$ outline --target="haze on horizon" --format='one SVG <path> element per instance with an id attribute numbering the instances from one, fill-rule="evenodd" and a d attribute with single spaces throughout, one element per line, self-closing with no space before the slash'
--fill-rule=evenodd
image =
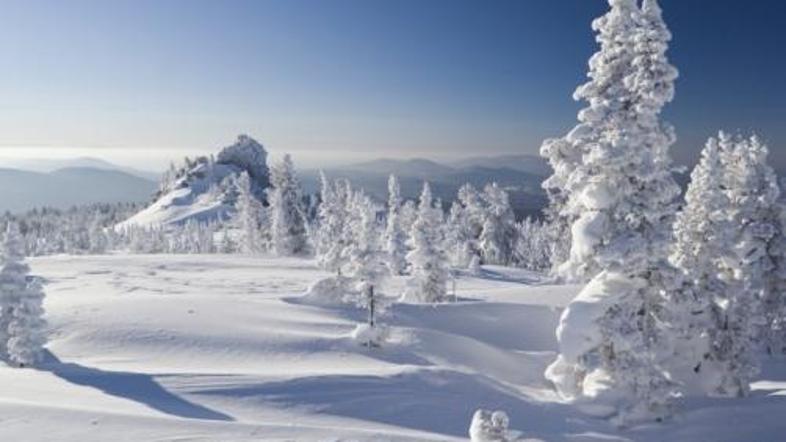
<path id="1" fill-rule="evenodd" d="M 547 0 L 479 2 L 451 0 L 385 2 L 356 0 L 183 1 L 12 0 L 5 3 L 0 25 L 2 56 L 0 74 L 0 158 L 56 158 L 90 156 L 145 169 L 158 169 L 184 155 L 208 154 L 232 142 L 237 134 L 249 133 L 275 154 L 288 151 L 307 166 L 383 157 L 463 157 L 481 154 L 535 154 L 543 138 L 561 135 L 574 124 L 579 104 L 571 100 L 572 91 L 584 80 L 587 59 L 596 49 L 589 24 L 607 8 L 605 0 Z M 679 140 L 673 151 L 678 162 L 691 164 L 706 138 L 719 130 L 756 132 L 771 145 L 773 166 L 786 170 L 786 127 L 783 123 L 786 95 L 780 83 L 786 76 L 786 62 L 781 55 L 786 36 L 778 29 L 786 19 L 786 4 L 773 0 L 758 0 L 741 7 L 736 0 L 662 0 L 666 20 L 675 36 L 669 55 L 681 73 L 674 102 L 664 117 L 676 126 Z"/>

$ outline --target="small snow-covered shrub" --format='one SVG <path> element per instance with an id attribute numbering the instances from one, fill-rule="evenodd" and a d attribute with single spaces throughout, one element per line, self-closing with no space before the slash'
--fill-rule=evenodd
<path id="1" fill-rule="evenodd" d="M 471 442 L 512 442 L 518 437 L 508 429 L 509 425 L 509 419 L 507 415 L 504 411 L 494 411 L 479 409 L 474 413 L 469 432 Z"/>
<path id="2" fill-rule="evenodd" d="M 358 324 L 351 334 L 352 339 L 361 344 L 372 347 L 379 347 L 386 342 L 389 336 L 389 330 L 387 326 L 379 324 L 373 326 L 363 322 L 362 324 Z"/>
<path id="3" fill-rule="evenodd" d="M 359 294 L 356 288 L 356 284 L 352 278 L 341 276 L 334 276 L 319 280 L 310 285 L 302 299 L 307 302 L 320 305 L 338 305 L 343 304 L 349 299 L 357 299 Z"/>

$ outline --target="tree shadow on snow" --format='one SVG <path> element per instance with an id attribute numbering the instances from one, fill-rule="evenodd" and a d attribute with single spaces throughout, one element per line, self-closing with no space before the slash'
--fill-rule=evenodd
<path id="1" fill-rule="evenodd" d="M 44 362 L 38 366 L 41 370 L 48 371 L 60 378 L 73 384 L 91 387 L 110 395 L 134 401 L 166 414 L 182 418 L 227 421 L 234 419 L 230 416 L 188 401 L 164 389 L 151 375 L 142 373 L 103 371 L 96 368 L 86 367 L 75 363 L 63 362 L 50 352 L 46 351 Z"/>
<path id="2" fill-rule="evenodd" d="M 315 413 L 346 417 L 457 437 L 465 437 L 473 414 L 477 408 L 503 409 L 510 415 L 512 428 L 525 430 L 524 434 L 529 437 L 543 437 L 550 441 L 562 441 L 575 440 L 565 431 L 571 429 L 602 431 L 608 428 L 603 422 L 582 422 L 564 405 L 556 403 L 548 404 L 533 402 L 486 377 L 451 371 L 420 370 L 390 376 L 344 375 L 313 376 L 278 382 L 269 382 L 253 385 L 245 384 L 231 385 L 194 392 L 198 394 L 253 400 L 286 408 L 299 407 Z"/>

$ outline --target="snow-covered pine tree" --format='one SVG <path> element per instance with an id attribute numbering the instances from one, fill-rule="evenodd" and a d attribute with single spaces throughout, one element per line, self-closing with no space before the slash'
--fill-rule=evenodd
<path id="1" fill-rule="evenodd" d="M 447 250 L 455 266 L 467 268 L 473 260 L 480 262 L 481 254 L 480 239 L 486 214 L 485 201 L 477 190 L 472 185 L 467 183 L 460 188 L 457 195 L 457 199 L 451 207 L 448 221 Z"/>
<path id="2" fill-rule="evenodd" d="M 340 275 L 342 267 L 346 262 L 346 256 L 345 249 L 348 244 L 348 234 L 349 210 L 348 206 L 352 192 L 349 182 L 345 180 L 333 183 L 321 172 L 321 201 L 317 213 L 318 225 L 316 237 L 316 249 L 317 261 L 321 268 L 334 272 Z"/>
<path id="3" fill-rule="evenodd" d="M 240 251 L 247 254 L 259 254 L 266 250 L 266 245 L 263 239 L 262 228 L 263 205 L 256 197 L 253 192 L 250 177 L 248 173 L 244 171 L 240 174 L 236 180 L 236 188 L 237 192 L 236 205 L 236 211 L 234 223 L 239 233 L 238 244 Z"/>
<path id="4" fill-rule="evenodd" d="M 474 240 L 466 214 L 468 214 L 459 201 L 454 201 L 451 206 L 446 223 L 445 240 L 445 249 L 451 264 L 454 268 L 467 268 L 474 255 L 474 250 L 472 243 Z"/>
<path id="5" fill-rule="evenodd" d="M 440 302 L 446 298 L 448 273 L 445 264 L 445 257 L 442 248 L 443 240 L 441 236 L 442 210 L 434 207 L 431 190 L 428 183 L 424 183 L 418 209 L 418 216 L 412 227 L 410 238 L 412 250 L 406 256 L 412 270 L 412 275 L 409 286 L 405 292 L 404 299 L 410 301 L 427 303 Z"/>
<path id="6" fill-rule="evenodd" d="M 297 178 L 291 156 L 287 154 L 282 161 L 272 167 L 270 173 L 271 187 L 268 191 L 268 197 L 271 213 L 271 237 L 272 247 L 277 256 L 285 256 L 300 255 L 307 252 L 308 240 L 300 184 Z"/>
<path id="7" fill-rule="evenodd" d="M 669 307 L 675 338 L 674 358 L 668 364 L 673 376 L 688 390 L 707 391 L 716 388 L 709 379 L 717 379 L 724 370 L 720 355 L 714 354 L 718 348 L 718 330 L 724 326 L 722 309 L 715 299 L 725 298 L 728 288 L 719 278 L 718 265 L 733 238 L 732 225 L 729 218 L 730 203 L 727 193 L 727 172 L 724 158 L 728 155 L 725 150 L 730 149 L 728 137 L 721 133 L 720 140 L 710 137 L 701 154 L 701 159 L 691 174 L 691 180 L 685 195 L 685 203 L 681 211 L 677 214 L 674 226 L 674 242 L 670 259 L 692 285 L 692 290 L 677 291 L 671 295 Z"/>
<path id="8" fill-rule="evenodd" d="M 755 137 L 745 140 L 735 140 L 734 148 L 724 150 L 727 167 L 727 193 L 729 201 L 729 219 L 734 228 L 733 235 L 719 266 L 720 279 L 728 286 L 724 296 L 719 303 L 719 315 L 713 354 L 723 367 L 723 375 L 714 393 L 725 396 L 745 396 L 750 390 L 750 381 L 759 371 L 758 351 L 760 338 L 768 333 L 768 315 L 764 308 L 771 296 L 782 296 L 770 293 L 771 277 L 775 269 L 775 264 L 769 253 L 770 246 L 775 237 L 778 222 L 773 211 L 779 195 L 779 189 L 774 172 L 767 164 L 768 149 Z M 722 143 L 733 143 L 727 138 Z"/>
<path id="9" fill-rule="evenodd" d="M 777 222 L 776 236 L 769 243 L 769 254 L 773 260 L 774 268 L 770 274 L 769 289 L 769 295 L 765 300 L 764 309 L 767 315 L 767 334 L 764 338 L 767 352 L 771 355 L 786 355 L 786 207 L 781 200 L 773 207 L 773 217 Z"/>
<path id="10" fill-rule="evenodd" d="M 563 313 L 558 331 L 561 356 L 545 373 L 566 397 L 589 396 L 609 399 L 618 411 L 615 420 L 621 424 L 665 415 L 675 388 L 660 364 L 669 331 L 663 321 L 665 296 L 681 287 L 678 274 L 667 262 L 670 235 L 679 189 L 673 178 L 668 151 L 674 140 L 673 130 L 659 121 L 660 109 L 673 98 L 673 83 L 677 75 L 664 56 L 670 37 L 654 0 L 646 0 L 641 10 L 634 0 L 609 0 L 611 10 L 593 23 L 601 49 L 590 60 L 590 81 L 578 88 L 574 96 L 590 104 L 578 114 L 580 123 L 565 139 L 581 156 L 581 162 L 570 166 L 565 178 L 565 216 L 573 218 L 571 258 L 560 269 L 563 274 L 576 279 L 594 278 Z"/>
<path id="11" fill-rule="evenodd" d="M 349 258 L 348 269 L 349 274 L 360 287 L 360 292 L 365 293 L 368 286 L 375 286 L 379 292 L 379 281 L 385 272 L 386 266 L 381 249 L 379 227 L 377 221 L 377 211 L 373 202 L 362 192 L 356 192 L 353 196 L 351 202 L 351 212 L 357 215 L 352 218 L 350 228 L 352 235 L 352 239 L 347 250 Z"/>
<path id="12" fill-rule="evenodd" d="M 570 240 L 572 226 L 576 216 L 568 210 L 568 181 L 572 173 L 581 161 L 582 152 L 581 131 L 586 129 L 583 122 L 572 132 L 563 138 L 551 138 L 544 141 L 540 149 L 540 155 L 548 161 L 553 171 L 552 175 L 541 184 L 548 196 L 549 204 L 545 211 L 548 222 L 552 246 L 552 274 L 570 282 L 575 282 L 586 279 L 583 271 L 578 275 L 572 271 L 566 271 L 571 268 L 566 264 L 570 257 L 571 247 Z"/>
<path id="13" fill-rule="evenodd" d="M 29 276 L 30 269 L 24 262 L 20 233 L 15 222 L 9 222 L 4 236 L 0 274 L 0 304 L 2 311 L 0 318 L 0 349 L 4 358 L 16 366 L 29 366 L 39 361 L 42 356 L 42 349 L 46 341 L 45 334 L 46 323 L 43 318 L 44 311 L 42 305 L 44 294 L 38 281 Z"/>
<path id="14" fill-rule="evenodd" d="M 482 197 L 485 202 L 485 209 L 483 222 L 479 240 L 479 244 L 484 263 L 506 265 L 510 262 L 515 238 L 515 218 L 509 200 L 508 193 L 495 182 L 486 186 Z"/>
<path id="15" fill-rule="evenodd" d="M 406 255 L 407 251 L 406 242 L 406 236 L 401 225 L 401 207 L 402 201 L 400 187 L 398 180 L 395 175 L 390 174 L 388 185 L 388 190 L 389 196 L 388 201 L 387 222 L 385 234 L 385 247 L 388 257 L 388 267 L 392 275 L 403 275 L 406 269 Z"/>

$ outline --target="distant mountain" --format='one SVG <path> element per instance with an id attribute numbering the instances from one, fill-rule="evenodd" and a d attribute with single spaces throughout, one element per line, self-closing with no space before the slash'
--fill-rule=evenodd
<path id="1" fill-rule="evenodd" d="M 104 202 L 141 202 L 149 199 L 156 186 L 152 181 L 120 171 L 85 167 L 74 167 L 57 170 L 49 173 L 34 172 L 15 169 L 0 169 L 0 211 L 18 212 L 44 206 L 59 208 L 65 208 L 75 205 Z"/>
<path id="2" fill-rule="evenodd" d="M 488 156 L 466 158 L 452 161 L 447 164 L 452 167 L 461 169 L 472 167 L 479 167 L 493 169 L 505 168 L 540 176 L 547 176 L 551 174 L 551 169 L 548 163 L 542 158 L 536 155 L 522 154 L 516 154 L 514 155 Z"/>
<path id="3" fill-rule="evenodd" d="M 112 170 L 121 171 L 148 180 L 156 181 L 161 177 L 161 173 L 150 171 L 146 171 L 128 167 L 120 166 L 102 159 L 90 157 L 79 157 L 71 159 L 30 159 L 0 158 L 0 167 L 5 168 L 36 172 L 47 173 L 62 169 L 77 168 L 87 168 L 105 170 Z"/>
<path id="4" fill-rule="evenodd" d="M 380 159 L 341 167 L 340 169 L 360 171 L 365 173 L 369 173 L 385 175 L 395 174 L 399 177 L 414 177 L 426 179 L 431 176 L 439 176 L 455 172 L 455 169 L 427 159 L 416 158 L 416 159 L 399 160 L 391 159 Z"/>
<path id="5" fill-rule="evenodd" d="M 424 159 L 409 159 L 405 160 L 383 159 L 345 166 L 323 169 L 330 178 L 342 178 L 349 179 L 355 187 L 362 188 L 371 196 L 380 201 L 385 201 L 387 197 L 387 182 L 389 174 L 395 174 L 399 179 L 404 197 L 408 199 L 416 199 L 421 191 L 423 181 L 429 181 L 436 197 L 441 198 L 446 207 L 455 199 L 459 188 L 467 182 L 480 189 L 489 183 L 496 182 L 507 189 L 511 197 L 511 203 L 519 217 L 530 216 L 540 216 L 542 209 L 546 204 L 546 197 L 540 185 L 549 172 L 548 165 L 536 157 L 523 155 L 517 156 L 474 158 L 454 161 L 447 165 Z M 318 170 L 305 170 L 300 173 L 304 188 L 307 193 L 319 191 Z"/>

